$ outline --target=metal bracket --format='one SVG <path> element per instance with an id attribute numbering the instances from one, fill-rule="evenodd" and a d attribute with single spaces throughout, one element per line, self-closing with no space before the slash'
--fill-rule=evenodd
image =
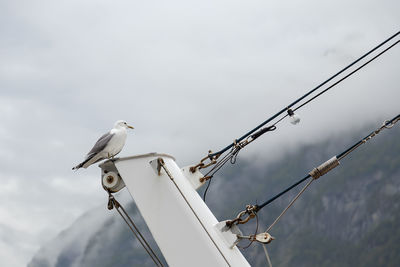
<path id="1" fill-rule="evenodd" d="M 119 191 L 125 187 L 125 184 L 116 167 L 113 161 L 106 161 L 100 165 L 101 169 L 102 185 L 105 190 L 109 192 L 114 193 Z"/>
<path id="2" fill-rule="evenodd" d="M 159 159 L 160 159 L 162 158 L 159 158 L 152 160 L 149 162 L 153 169 L 157 174 L 159 177 L 161 174 L 161 169 L 162 167 Z"/>
<path id="3" fill-rule="evenodd" d="M 238 236 L 242 236 L 242 232 L 240 230 L 237 226 L 238 225 L 233 225 L 232 227 L 228 227 L 227 225 L 227 221 L 222 221 L 213 226 L 216 231 L 222 238 L 227 246 L 232 249 L 240 240 L 239 240 Z"/>
<path id="4" fill-rule="evenodd" d="M 205 184 L 206 180 L 202 179 L 204 178 L 204 176 L 197 168 L 193 173 L 191 170 L 191 166 L 185 166 L 187 167 L 183 167 L 181 170 L 183 174 L 189 181 L 194 189 L 196 190 Z"/>

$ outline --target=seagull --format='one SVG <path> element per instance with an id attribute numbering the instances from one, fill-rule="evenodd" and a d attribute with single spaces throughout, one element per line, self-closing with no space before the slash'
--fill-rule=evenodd
<path id="1" fill-rule="evenodd" d="M 110 131 L 102 136 L 101 136 L 87 155 L 85 160 L 76 166 L 71 169 L 76 170 L 80 168 L 86 168 L 91 165 L 95 163 L 104 159 L 108 159 L 112 158 L 120 152 L 124 146 L 127 135 L 126 128 L 135 129 L 126 122 L 122 120 L 118 120 Z"/>

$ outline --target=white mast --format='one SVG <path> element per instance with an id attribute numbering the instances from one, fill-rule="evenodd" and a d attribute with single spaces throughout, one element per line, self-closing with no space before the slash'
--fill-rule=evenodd
<path id="1" fill-rule="evenodd" d="M 199 266 L 250 266 L 247 261 L 235 245 L 236 235 L 239 231 L 235 226 L 230 229 L 226 228 L 224 222 L 219 223 L 213 214 L 201 198 L 195 189 L 201 185 L 199 178 L 204 176 L 199 172 L 194 173 L 188 172 L 188 167 L 181 170 L 177 165 L 173 157 L 165 154 L 152 153 L 144 155 L 122 158 L 112 161 L 107 161 L 99 166 L 102 168 L 103 185 L 112 192 L 118 191 L 126 185 L 138 208 L 169 265 L 174 267 Z"/>

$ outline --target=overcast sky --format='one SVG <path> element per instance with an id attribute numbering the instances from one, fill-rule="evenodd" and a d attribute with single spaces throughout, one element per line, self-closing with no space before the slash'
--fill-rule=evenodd
<path id="1" fill-rule="evenodd" d="M 116 120 L 123 119 L 136 127 L 129 134 L 122 156 L 154 152 L 164 152 L 173 155 L 181 166 L 196 162 L 211 149 L 217 151 L 248 131 L 400 29 L 400 2 L 396 0 L 376 1 L 369 0 L 301 1 L 181 1 L 37 0 L 0 0 L 0 204 L 0 257 L 5 266 L 24 266 L 39 248 L 68 226 L 86 210 L 106 203 L 106 195 L 100 185 L 100 169 L 96 166 L 74 172 L 70 169 L 82 160 L 99 136 L 110 129 Z M 399 114 L 399 80 L 400 46 L 397 46 L 372 64 L 299 111 L 302 121 L 295 127 L 284 121 L 273 134 L 251 145 L 241 156 L 268 160 L 271 156 L 264 153 L 279 155 L 297 145 L 322 139 L 331 134 L 341 134 L 376 123 Z"/>

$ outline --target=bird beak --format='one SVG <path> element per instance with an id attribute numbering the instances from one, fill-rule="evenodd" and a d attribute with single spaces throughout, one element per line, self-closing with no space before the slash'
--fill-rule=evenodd
<path id="1" fill-rule="evenodd" d="M 133 129 L 134 129 L 134 127 L 129 125 L 127 125 L 128 128 Z"/>

